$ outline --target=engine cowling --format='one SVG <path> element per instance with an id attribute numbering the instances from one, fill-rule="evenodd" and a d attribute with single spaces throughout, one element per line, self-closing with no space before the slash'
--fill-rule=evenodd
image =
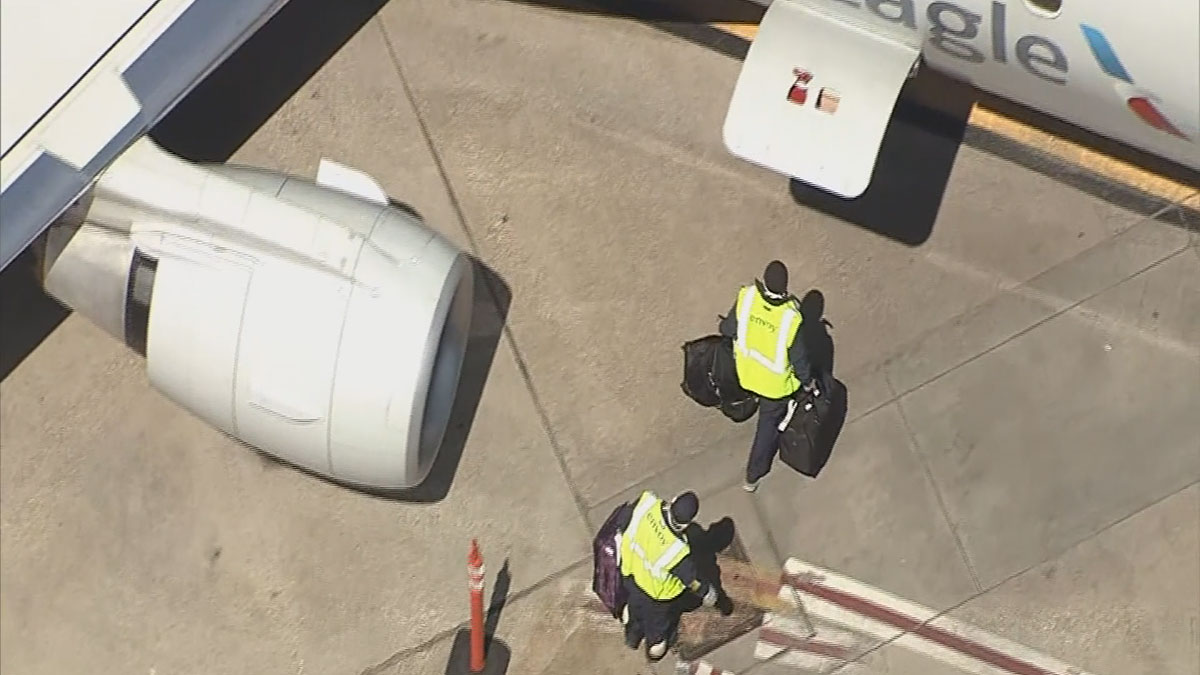
<path id="1" fill-rule="evenodd" d="M 292 176 L 247 167 L 190 165 L 152 146 L 114 164 L 97 185 L 86 211 L 51 228 L 44 260 L 44 283 L 47 291 L 145 355 L 149 380 L 162 393 L 210 424 L 267 453 L 345 484 L 388 489 L 412 487 L 424 480 L 436 456 L 448 424 L 467 343 L 474 297 L 472 263 L 466 255 L 407 211 Z"/>

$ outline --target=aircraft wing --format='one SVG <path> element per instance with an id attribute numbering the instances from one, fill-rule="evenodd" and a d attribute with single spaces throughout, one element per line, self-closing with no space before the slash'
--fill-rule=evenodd
<path id="1" fill-rule="evenodd" d="M 5 267 L 91 185 L 101 172 L 137 139 L 149 131 L 173 106 L 285 4 L 284 0 L 4 0 L 0 2 L 0 80 L 3 84 L 0 108 L 0 269 Z"/>

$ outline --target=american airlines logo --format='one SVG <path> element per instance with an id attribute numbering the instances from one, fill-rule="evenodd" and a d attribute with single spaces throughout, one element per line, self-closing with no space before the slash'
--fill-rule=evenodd
<path id="1" fill-rule="evenodd" d="M 1081 29 L 1092 52 L 1103 71 L 1117 80 L 1115 87 L 1117 91 L 1126 101 L 1127 106 L 1148 125 L 1181 138 L 1188 139 L 1161 111 L 1155 103 L 1151 94 L 1137 86 L 1132 77 L 1122 64 L 1111 44 L 1099 29 L 1082 23 Z"/>
<path id="2" fill-rule="evenodd" d="M 938 0 L 925 5 L 924 12 L 928 25 L 928 46 L 959 60 L 977 64 L 989 59 L 998 63 L 1008 63 L 1011 56 L 1030 74 L 1048 83 L 1066 85 L 1070 60 L 1060 44 L 1042 35 L 1030 34 L 1010 37 L 1007 4 L 992 0 L 987 16 L 952 2 Z M 1105 35 L 1092 25 L 1080 24 L 1085 40 L 1103 72 L 1116 80 L 1114 87 L 1131 111 L 1148 126 L 1183 139 L 1189 139 L 1164 113 L 1155 96 L 1137 85 Z M 877 17 L 916 31 L 918 11 L 916 0 L 824 0 L 836 6 L 849 6 L 868 11 Z"/>

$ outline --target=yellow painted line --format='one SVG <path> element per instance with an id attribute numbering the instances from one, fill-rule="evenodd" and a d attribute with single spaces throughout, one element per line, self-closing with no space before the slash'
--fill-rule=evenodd
<path id="1" fill-rule="evenodd" d="M 1048 153 L 1060 159 L 1090 171 L 1173 203 L 1179 202 L 1195 193 L 1196 189 L 1131 163 L 1053 135 L 976 104 L 973 108 L 968 120 L 970 124 Z"/>
<path id="2" fill-rule="evenodd" d="M 752 42 L 757 33 L 758 24 L 750 23 L 714 23 L 710 25 L 724 32 L 732 34 Z"/>
<path id="3" fill-rule="evenodd" d="M 1067 162 L 1173 203 L 1181 201 L 1198 192 L 1194 188 L 1131 163 L 1083 146 L 1072 141 L 1053 135 L 975 103 L 968 119 L 970 125 L 999 135 L 1024 145 L 1034 147 Z M 758 25 L 751 23 L 712 23 L 712 27 L 750 41 L 757 35 Z M 1188 203 L 1198 201 L 1200 197 L 1193 197 Z"/>

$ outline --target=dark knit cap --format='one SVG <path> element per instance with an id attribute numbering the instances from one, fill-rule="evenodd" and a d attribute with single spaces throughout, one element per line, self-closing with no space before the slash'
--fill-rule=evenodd
<path id="1" fill-rule="evenodd" d="M 699 504 L 698 499 L 694 492 L 690 491 L 686 491 L 677 496 L 672 502 L 671 507 L 671 516 L 674 521 L 681 525 L 689 523 L 694 519 L 698 512 Z"/>
<path id="2" fill-rule="evenodd" d="M 788 276 L 788 271 L 784 263 L 778 260 L 773 260 L 767 266 L 764 272 L 763 279 L 764 286 L 771 292 L 777 294 L 784 294 L 787 292 Z"/>

